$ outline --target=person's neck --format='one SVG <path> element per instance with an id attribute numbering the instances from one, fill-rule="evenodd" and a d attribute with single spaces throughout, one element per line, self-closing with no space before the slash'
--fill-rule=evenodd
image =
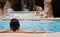
<path id="1" fill-rule="evenodd" d="M 15 32 L 17 31 L 15 30 L 11 30 Z"/>

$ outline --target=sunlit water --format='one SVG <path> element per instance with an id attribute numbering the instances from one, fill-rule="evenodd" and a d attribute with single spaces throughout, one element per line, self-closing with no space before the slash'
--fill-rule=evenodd
<path id="1" fill-rule="evenodd" d="M 29 30 L 46 30 L 56 32 L 60 32 L 60 20 L 46 20 L 34 21 L 29 20 L 25 21 L 23 20 L 19 20 L 20 24 L 20 29 Z M 10 20 L 2 20 L 4 21 L 0 20 L 0 30 L 6 29 L 10 29 L 9 23 L 10 25 Z"/>

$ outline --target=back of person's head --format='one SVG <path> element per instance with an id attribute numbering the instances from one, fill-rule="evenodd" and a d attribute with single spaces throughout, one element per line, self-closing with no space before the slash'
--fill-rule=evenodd
<path id="1" fill-rule="evenodd" d="M 15 31 L 19 29 L 20 25 L 18 20 L 15 18 L 13 18 L 10 22 L 10 28 L 11 30 L 15 30 Z"/>

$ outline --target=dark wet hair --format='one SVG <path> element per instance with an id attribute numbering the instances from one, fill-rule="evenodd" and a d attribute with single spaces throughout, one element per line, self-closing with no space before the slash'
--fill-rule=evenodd
<path id="1" fill-rule="evenodd" d="M 20 26 L 19 21 L 15 18 L 13 18 L 10 22 L 10 29 L 15 31 L 18 30 Z"/>

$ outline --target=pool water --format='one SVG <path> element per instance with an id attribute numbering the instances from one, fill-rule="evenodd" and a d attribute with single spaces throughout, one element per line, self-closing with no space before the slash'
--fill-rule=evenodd
<path id="1" fill-rule="evenodd" d="M 23 21 L 25 20 L 19 20 L 20 25 L 20 29 L 27 30 L 45 30 L 55 32 L 60 32 L 60 20 L 40 20 L 36 21 L 28 20 Z M 0 30 L 6 29 L 10 29 L 9 23 L 10 25 L 10 20 L 0 20 Z"/>

